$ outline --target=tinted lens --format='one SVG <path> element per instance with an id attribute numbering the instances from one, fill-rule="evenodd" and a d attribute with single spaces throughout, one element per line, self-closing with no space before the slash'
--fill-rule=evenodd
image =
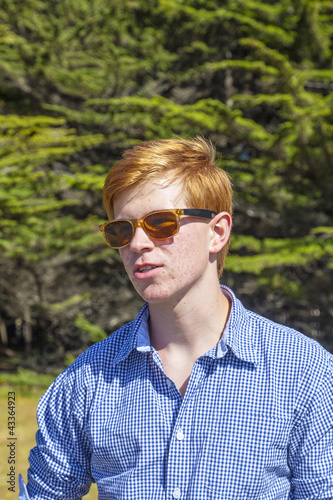
<path id="1" fill-rule="evenodd" d="M 144 225 L 146 230 L 151 237 L 158 239 L 166 239 L 172 236 L 177 233 L 178 228 L 176 215 L 171 212 L 158 212 L 160 213 L 151 214 L 144 218 Z"/>
<path id="2" fill-rule="evenodd" d="M 132 237 L 133 233 L 133 228 L 130 222 L 124 221 L 115 221 L 106 225 L 105 230 L 105 235 L 111 247 L 118 248 L 127 245 L 130 241 Z"/>

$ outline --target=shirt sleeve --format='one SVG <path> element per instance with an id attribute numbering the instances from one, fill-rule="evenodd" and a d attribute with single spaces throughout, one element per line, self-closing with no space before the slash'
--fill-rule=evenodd
<path id="1" fill-rule="evenodd" d="M 23 478 L 21 474 L 20 473 L 18 478 L 19 482 L 19 493 L 18 500 L 30 500 L 29 497 Z"/>
<path id="2" fill-rule="evenodd" d="M 29 458 L 30 466 L 28 473 L 27 493 L 30 500 L 35 500 L 39 499 L 48 500 L 64 499 L 79 500 L 89 491 L 92 480 L 90 473 L 90 461 L 91 453 L 89 440 L 85 432 L 85 423 L 84 410 L 87 406 L 86 393 L 82 387 L 77 387 L 73 382 L 69 381 L 65 371 L 50 387 L 41 399 L 38 406 L 37 415 L 39 427 L 36 436 L 37 446 L 31 450 Z"/>
<path id="3" fill-rule="evenodd" d="M 293 500 L 333 500 L 333 365 L 331 357 L 331 362 L 322 379 L 317 381 L 315 394 L 306 410 L 292 432 L 289 454 L 290 460 L 290 466 L 292 473 L 291 482 L 293 494 Z"/>

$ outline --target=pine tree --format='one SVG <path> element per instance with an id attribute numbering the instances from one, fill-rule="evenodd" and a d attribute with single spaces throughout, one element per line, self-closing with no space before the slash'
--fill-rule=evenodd
<path id="1" fill-rule="evenodd" d="M 220 165 L 232 175 L 236 196 L 234 230 L 224 280 L 235 288 L 248 306 L 279 321 L 288 323 L 319 339 L 333 350 L 329 326 L 332 314 L 333 193 L 332 170 L 332 74 L 332 40 L 333 2 L 313 0 L 281 1 L 219 0 L 135 0 L 120 2 L 78 0 L 28 1 L 0 0 L 0 55 L 1 128 L 0 151 L 1 266 L 4 271 L 1 285 L 9 300 L 0 309 L 4 324 L 30 325 L 26 337 L 35 345 L 43 326 L 50 332 L 46 340 L 61 354 L 62 344 L 75 352 L 96 333 L 89 325 L 97 323 L 99 335 L 110 327 L 109 314 L 113 326 L 128 320 L 134 310 L 126 311 L 120 307 L 128 301 L 127 281 L 118 271 L 118 258 L 103 245 L 97 226 L 105 216 L 101 204 L 101 189 L 105 174 L 124 149 L 143 140 L 179 135 L 189 137 L 199 134 L 212 139 L 221 155 Z M 104 304 L 111 282 L 115 313 Z M 55 334 L 64 327 L 63 321 L 71 325 L 69 333 Z M 20 289 L 18 276 L 30 284 Z M 58 276 L 68 276 L 65 284 L 60 284 Z M 58 291 L 50 295 L 51 283 Z M 80 329 L 87 337 L 80 338 Z"/>

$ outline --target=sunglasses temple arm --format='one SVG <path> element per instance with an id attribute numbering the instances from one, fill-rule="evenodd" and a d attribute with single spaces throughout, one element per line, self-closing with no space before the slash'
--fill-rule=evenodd
<path id="1" fill-rule="evenodd" d="M 210 210 L 202 209 L 183 209 L 183 214 L 185 215 L 189 215 L 200 218 L 206 219 L 210 219 L 214 218 L 217 214 L 218 213 Z"/>

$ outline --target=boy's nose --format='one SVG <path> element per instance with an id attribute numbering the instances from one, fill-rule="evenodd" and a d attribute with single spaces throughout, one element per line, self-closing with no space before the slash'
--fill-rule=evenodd
<path id="1" fill-rule="evenodd" d="M 149 237 L 141 226 L 137 226 L 134 231 L 134 234 L 132 239 L 130 243 L 130 248 L 134 251 L 139 252 L 137 251 L 141 251 L 144 249 L 151 249 L 154 247 L 154 243 L 150 237 Z"/>

